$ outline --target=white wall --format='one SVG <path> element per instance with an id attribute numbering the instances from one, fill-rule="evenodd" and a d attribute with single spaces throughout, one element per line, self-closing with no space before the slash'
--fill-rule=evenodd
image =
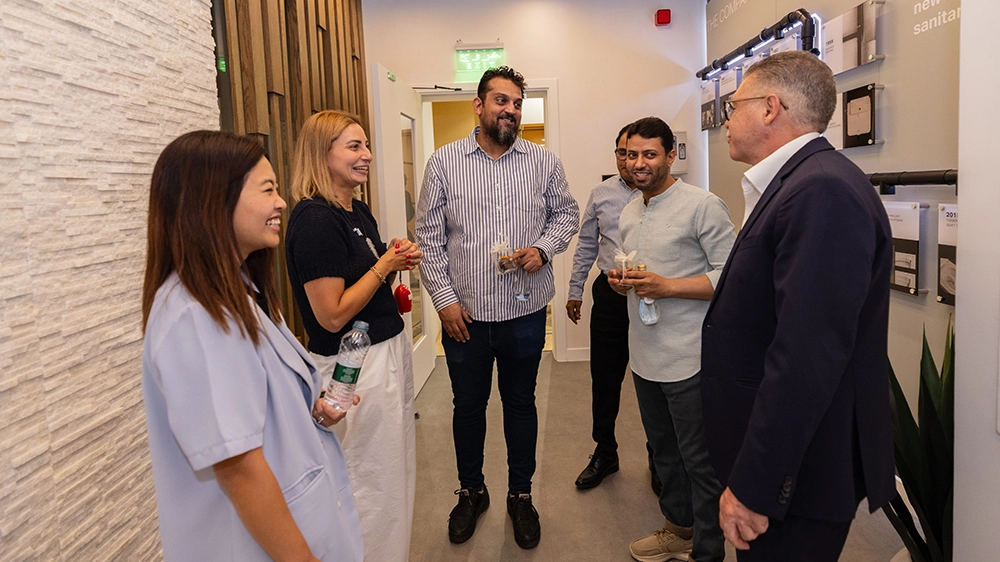
<path id="1" fill-rule="evenodd" d="M 996 560 L 1000 551 L 1000 534 L 996 530 L 1000 518 L 1000 437 L 996 432 L 997 415 L 998 343 L 1000 336 L 1000 257 L 997 221 L 1000 202 L 996 171 L 1000 145 L 996 137 L 996 118 L 990 117 L 1000 85 L 994 62 L 996 4 L 991 0 L 964 0 L 961 28 L 959 147 L 960 194 L 961 206 L 958 253 L 959 270 L 956 315 L 957 322 L 956 407 L 956 443 L 954 525 L 954 561 Z"/>
<path id="2" fill-rule="evenodd" d="M 0 560 L 149 560 L 161 557 L 140 384 L 140 293 L 145 252 L 145 229 L 149 175 L 161 148 L 180 133 L 197 128 L 219 128 L 209 0 L 130 0 L 126 3 L 89 0 L 42 2 L 4 0 L 0 2 L 0 312 Z"/>
<path id="3" fill-rule="evenodd" d="M 678 0 L 655 2 L 643 0 L 566 0 L 530 1 L 439 0 L 427 3 L 409 0 L 363 0 L 367 60 L 381 63 L 414 87 L 455 82 L 454 42 L 477 43 L 503 41 L 507 64 L 524 74 L 530 87 L 533 79 L 557 79 L 559 95 L 560 153 L 574 197 L 584 206 L 591 188 L 601 181 L 601 175 L 615 173 L 614 137 L 623 125 L 641 117 L 655 115 L 665 119 L 674 129 L 688 132 L 689 183 L 705 186 L 707 174 L 704 136 L 698 132 L 699 89 L 694 73 L 705 64 L 704 2 Z M 570 359 L 589 359 L 589 285 L 582 319 L 578 327 L 566 322 Z M 658 28 L 653 23 L 655 9 L 672 8 L 673 24 Z M 566 287 L 558 287 L 553 312 L 565 318 Z M 568 281 L 575 242 L 557 263 Z"/>

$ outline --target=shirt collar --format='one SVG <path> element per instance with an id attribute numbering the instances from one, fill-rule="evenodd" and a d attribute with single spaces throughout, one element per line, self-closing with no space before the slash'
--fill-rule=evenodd
<path id="1" fill-rule="evenodd" d="M 666 199 L 673 193 L 680 190 L 674 188 L 676 188 L 683 184 L 682 180 L 674 178 L 674 182 L 663 192 L 655 196 L 651 197 L 647 204 L 645 205 L 647 208 L 653 206 Z"/>
<path id="2" fill-rule="evenodd" d="M 466 145 L 464 151 L 465 155 L 470 155 L 478 150 L 486 154 L 482 149 L 476 139 L 476 137 L 482 127 L 476 126 L 468 137 L 466 137 Z M 522 137 L 517 137 L 512 145 L 501 157 L 501 158 L 513 150 L 522 153 L 527 153 L 526 141 Z"/>
<path id="3" fill-rule="evenodd" d="M 633 193 L 638 192 L 638 191 L 639 190 L 630 188 L 620 175 L 621 174 L 617 174 L 616 176 L 618 180 L 618 183 L 623 189 Z"/>
<path id="4" fill-rule="evenodd" d="M 745 195 L 752 189 L 759 194 L 763 194 L 767 187 L 787 161 L 797 152 L 809 142 L 821 136 L 816 132 L 810 132 L 793 139 L 778 149 L 745 172 L 742 184 Z"/>

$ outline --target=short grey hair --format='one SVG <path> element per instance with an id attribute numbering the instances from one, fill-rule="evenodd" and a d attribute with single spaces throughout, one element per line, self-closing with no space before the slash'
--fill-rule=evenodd
<path id="1" fill-rule="evenodd" d="M 771 93 L 765 90 L 773 90 L 787 105 L 790 118 L 799 125 L 820 133 L 824 132 L 832 117 L 836 107 L 837 97 L 836 85 L 831 69 L 814 54 L 804 51 L 787 51 L 771 55 L 748 69 L 743 79 L 755 76 L 756 86 L 761 90 L 754 95 Z"/>

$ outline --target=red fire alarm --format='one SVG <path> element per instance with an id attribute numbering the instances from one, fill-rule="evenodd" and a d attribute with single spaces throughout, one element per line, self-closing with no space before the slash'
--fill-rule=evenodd
<path id="1" fill-rule="evenodd" d="M 665 26 L 671 23 L 671 10 L 667 9 L 656 10 L 655 19 L 655 26 Z"/>

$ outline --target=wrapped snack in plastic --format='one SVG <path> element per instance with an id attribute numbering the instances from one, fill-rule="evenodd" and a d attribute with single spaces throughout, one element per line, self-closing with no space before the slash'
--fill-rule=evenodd
<path id="1" fill-rule="evenodd" d="M 636 250 L 626 254 L 619 248 L 616 248 L 614 256 L 614 262 L 622 272 L 622 278 L 624 279 L 627 273 L 633 269 L 633 261 L 636 254 Z"/>
<path id="2" fill-rule="evenodd" d="M 497 242 L 493 244 L 490 251 L 491 257 L 498 275 L 502 275 L 518 269 L 518 267 L 511 257 L 514 252 L 510 245 L 506 236 L 504 236 Z"/>

